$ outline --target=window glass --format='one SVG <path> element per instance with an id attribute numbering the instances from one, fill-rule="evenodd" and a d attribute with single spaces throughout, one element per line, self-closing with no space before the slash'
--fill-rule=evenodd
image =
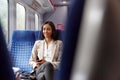
<path id="1" fill-rule="evenodd" d="M 2 27 L 7 44 L 8 42 L 8 4 L 7 0 L 1 0 L 0 3 L 0 22 L 2 23 Z"/>
<path id="2" fill-rule="evenodd" d="M 17 24 L 16 29 L 23 30 L 25 30 L 25 8 L 21 5 L 17 3 L 16 7 L 17 5 L 16 12 L 16 16 L 17 14 L 16 19 L 17 21 L 16 22 Z"/>
<path id="3" fill-rule="evenodd" d="M 38 16 L 39 15 L 35 14 L 35 30 L 38 30 Z"/>

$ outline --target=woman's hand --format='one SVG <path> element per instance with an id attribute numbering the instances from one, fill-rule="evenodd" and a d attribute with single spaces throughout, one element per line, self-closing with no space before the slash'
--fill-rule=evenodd
<path id="1" fill-rule="evenodd" d="M 36 61 L 37 67 L 44 63 L 45 62 L 47 61 L 43 59 L 40 60 L 38 60 Z"/>

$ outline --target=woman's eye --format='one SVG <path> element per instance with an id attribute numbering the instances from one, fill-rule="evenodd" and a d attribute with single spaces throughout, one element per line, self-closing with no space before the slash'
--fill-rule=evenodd
<path id="1" fill-rule="evenodd" d="M 50 30 L 50 28 L 46 29 L 49 30 Z"/>

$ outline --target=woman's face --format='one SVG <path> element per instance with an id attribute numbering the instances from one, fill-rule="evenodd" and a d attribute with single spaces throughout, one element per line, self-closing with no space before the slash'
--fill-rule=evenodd
<path id="1" fill-rule="evenodd" d="M 52 29 L 50 25 L 49 24 L 45 24 L 43 27 L 43 34 L 45 38 L 51 38 L 52 34 Z"/>

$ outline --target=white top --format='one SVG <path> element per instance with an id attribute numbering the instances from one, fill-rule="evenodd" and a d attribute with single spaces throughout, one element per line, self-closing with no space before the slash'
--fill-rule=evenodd
<path id="1" fill-rule="evenodd" d="M 44 59 L 47 61 L 51 62 L 52 53 L 54 44 L 53 41 L 53 39 L 49 44 L 47 49 L 47 44 L 45 40 L 43 41 L 45 41 L 44 46 L 44 51 L 43 49 L 44 53 L 43 51 L 44 55 Z"/>

